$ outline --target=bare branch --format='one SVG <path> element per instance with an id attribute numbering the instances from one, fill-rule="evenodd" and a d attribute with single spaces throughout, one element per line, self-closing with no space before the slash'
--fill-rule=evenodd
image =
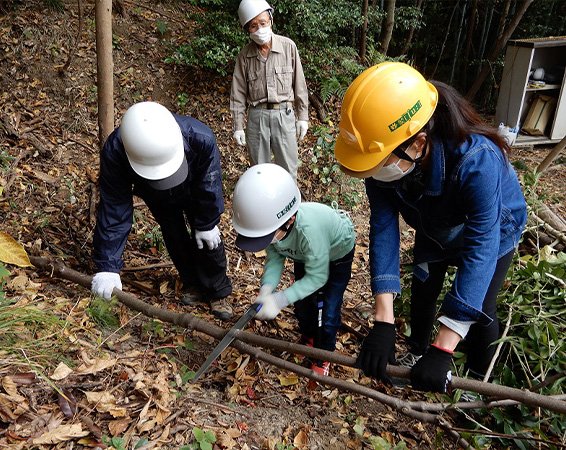
<path id="1" fill-rule="evenodd" d="M 266 348 L 290 352 L 351 367 L 356 367 L 356 359 L 351 356 L 269 338 L 244 331 L 235 332 L 236 339 L 232 345 L 242 351 L 270 363 L 279 359 L 249 345 L 253 344 Z M 457 377 L 452 377 L 452 388 L 475 392 L 496 399 L 511 399 L 532 407 L 539 407 L 566 415 L 566 402 L 547 396 L 514 388 Z M 228 331 L 189 314 L 181 314 L 154 306 L 142 301 L 135 296 L 115 288 L 113 293 L 122 304 L 147 316 L 190 329 L 202 332 L 220 340 Z M 411 407 L 411 403 L 394 398 L 357 384 L 319 375 L 306 368 L 281 360 L 278 366 L 327 384 L 367 396 L 390 406 L 412 417 L 425 421 L 434 421 L 434 415 L 421 416 Z M 73 270 L 61 263 L 42 257 L 30 256 L 30 260 L 35 267 L 43 269 L 52 275 L 72 281 L 87 288 L 91 287 L 92 277 Z M 388 365 L 387 372 L 390 376 L 409 379 L 410 375 L 410 368 Z"/>

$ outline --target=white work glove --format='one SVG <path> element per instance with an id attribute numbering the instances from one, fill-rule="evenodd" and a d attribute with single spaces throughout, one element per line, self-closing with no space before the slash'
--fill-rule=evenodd
<path id="1" fill-rule="evenodd" d="M 112 292 L 115 287 L 121 290 L 122 289 L 122 285 L 119 273 L 109 272 L 99 272 L 94 275 L 91 285 L 91 290 L 94 294 L 107 300 L 111 299 Z"/>
<path id="2" fill-rule="evenodd" d="M 273 286 L 272 286 L 268 284 L 265 284 L 260 287 L 259 293 L 256 299 L 256 304 L 257 302 L 257 300 L 261 297 L 263 297 L 272 293 L 274 289 Z"/>
<path id="3" fill-rule="evenodd" d="M 221 241 L 220 232 L 216 225 L 213 229 L 205 231 L 196 230 L 195 235 L 196 244 L 199 249 L 203 249 L 204 245 L 204 241 L 206 243 L 209 250 L 215 249 L 220 245 Z"/>
<path id="4" fill-rule="evenodd" d="M 296 128 L 297 138 L 299 141 L 303 140 L 308 130 L 308 123 L 309 122 L 300 120 L 296 122 Z"/>
<path id="5" fill-rule="evenodd" d="M 258 296 L 255 303 L 258 304 L 258 303 L 263 305 L 255 317 L 260 320 L 271 320 L 275 318 L 280 312 L 284 307 L 288 306 L 288 301 L 284 293 L 280 291 L 268 294 L 262 296 Z"/>
<path id="6" fill-rule="evenodd" d="M 234 140 L 235 140 L 238 145 L 245 146 L 246 144 L 245 130 L 236 130 L 233 135 Z"/>

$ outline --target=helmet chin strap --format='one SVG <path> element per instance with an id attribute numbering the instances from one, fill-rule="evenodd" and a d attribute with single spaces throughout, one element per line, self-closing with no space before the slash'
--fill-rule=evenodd
<path id="1" fill-rule="evenodd" d="M 424 180 L 424 174 L 422 168 L 422 162 L 427 154 L 428 142 L 425 142 L 418 157 L 412 158 L 406 154 L 406 150 L 416 141 L 414 139 L 403 148 L 397 147 L 393 152 L 397 157 L 415 164 L 414 170 L 406 176 L 402 178 L 401 183 L 405 191 L 411 196 L 417 198 L 421 197 L 425 187 Z"/>
<path id="2" fill-rule="evenodd" d="M 427 147 L 426 143 L 422 148 L 421 153 L 417 158 L 413 158 L 408 155 L 405 151 L 416 141 L 413 138 L 408 144 L 401 146 L 395 148 L 392 153 L 400 159 L 413 163 L 418 165 L 424 158 L 426 154 Z"/>
<path id="3" fill-rule="evenodd" d="M 279 227 L 279 228 L 287 234 L 293 227 L 295 222 L 295 220 L 291 220 L 296 216 L 294 215 L 293 217 L 289 219 L 289 220 Z"/>

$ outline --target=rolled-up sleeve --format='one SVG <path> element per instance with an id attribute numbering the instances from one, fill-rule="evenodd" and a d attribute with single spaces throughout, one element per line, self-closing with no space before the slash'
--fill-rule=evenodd
<path id="1" fill-rule="evenodd" d="M 370 228 L 369 232 L 370 242 L 369 254 L 370 260 L 371 284 L 372 294 L 389 293 L 401 293 L 400 278 L 400 243 L 399 220 L 399 210 L 393 198 L 395 194 L 394 189 L 379 188 L 372 179 L 366 179 L 366 190 L 370 206 Z"/>

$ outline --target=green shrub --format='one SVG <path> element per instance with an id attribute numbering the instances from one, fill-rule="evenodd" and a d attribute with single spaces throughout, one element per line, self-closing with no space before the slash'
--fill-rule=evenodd
<path id="1" fill-rule="evenodd" d="M 314 0 L 306 2 L 299 2 L 292 0 L 280 0 L 274 5 L 274 32 L 292 38 L 297 45 L 309 87 L 315 91 L 323 89 L 322 98 L 334 95 L 340 97 L 353 79 L 366 67 L 384 60 L 384 56 L 377 51 L 374 42 L 379 32 L 383 12 L 378 6 L 370 8 L 368 16 L 367 51 L 365 63 L 361 64 L 357 52 L 359 37 L 359 30 L 362 24 L 361 9 L 359 2 L 352 0 L 338 0 L 331 2 L 323 0 Z M 198 12 L 188 15 L 198 25 L 194 33 L 195 38 L 188 44 L 178 47 L 166 61 L 170 63 L 208 70 L 223 76 L 232 73 L 236 57 L 243 46 L 249 42 L 248 34 L 241 29 L 237 16 L 238 1 L 231 0 L 190 1 L 190 3 L 200 8 Z M 410 23 L 415 20 L 409 13 L 405 22 Z"/>
<path id="2" fill-rule="evenodd" d="M 224 76 L 233 71 L 235 60 L 240 50 L 248 41 L 247 36 L 242 32 L 234 15 L 225 11 L 208 11 L 195 13 L 190 16 L 198 24 L 198 29 L 194 34 L 195 38 L 189 43 L 178 47 L 172 55 L 166 59 L 166 62 L 209 70 Z"/>
<path id="3" fill-rule="evenodd" d="M 361 180 L 347 176 L 340 170 L 339 166 L 334 157 L 334 144 L 337 131 L 332 122 L 329 121 L 325 124 L 313 127 L 313 133 L 317 138 L 315 146 L 311 149 L 309 149 L 310 155 L 302 158 L 304 164 L 308 164 L 309 172 L 313 175 L 307 178 L 307 183 L 312 183 L 311 179 L 313 178 L 317 181 L 316 186 L 309 186 L 308 191 L 316 198 L 308 199 L 312 201 L 319 201 L 329 204 L 336 204 L 338 207 L 350 210 L 354 209 L 361 201 L 365 191 Z"/>

